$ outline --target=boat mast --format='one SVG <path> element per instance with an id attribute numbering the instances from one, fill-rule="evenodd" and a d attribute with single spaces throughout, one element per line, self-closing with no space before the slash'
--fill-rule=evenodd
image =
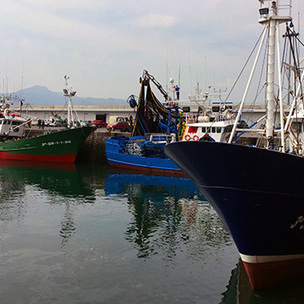
<path id="1" fill-rule="evenodd" d="M 68 81 L 69 77 L 66 75 L 64 76 L 65 82 L 65 89 L 63 89 L 64 95 L 66 97 L 68 97 L 68 112 L 67 110 L 68 116 L 67 127 L 70 128 L 75 126 L 75 122 L 73 112 L 72 101 L 72 97 L 76 95 L 76 91 L 71 91 L 73 90 L 68 89 Z"/>
<path id="2" fill-rule="evenodd" d="M 269 40 L 268 45 L 267 65 L 266 94 L 266 130 L 267 148 L 272 148 L 274 141 L 274 128 L 276 104 L 276 99 L 274 90 L 275 66 L 275 51 L 277 50 L 278 59 L 277 70 L 278 68 L 279 91 L 279 95 L 278 100 L 280 104 L 280 111 L 281 133 L 281 140 L 282 150 L 285 150 L 284 140 L 283 111 L 282 90 L 281 67 L 279 55 L 280 55 L 279 32 L 279 26 L 281 23 L 285 23 L 292 20 L 290 16 L 279 16 L 278 12 L 280 8 L 291 8 L 290 0 L 289 0 L 289 4 L 279 6 L 279 0 L 274 1 L 268 0 L 258 0 L 261 4 L 260 12 L 261 18 L 259 21 L 262 24 L 268 25 L 269 29 L 268 36 Z M 272 16 L 269 17 L 269 7 L 264 7 L 264 2 L 271 2 Z"/>
<path id="3" fill-rule="evenodd" d="M 273 18 L 269 18 L 269 31 L 268 36 L 269 40 L 268 45 L 268 51 L 267 76 L 266 87 L 267 85 L 266 98 L 266 112 L 267 114 L 266 127 L 267 149 L 273 143 L 274 129 L 274 125 L 275 113 L 276 103 L 274 99 L 274 73 L 275 63 L 274 65 L 275 57 L 275 40 L 277 25 L 277 21 Z M 277 7 L 275 2 L 273 2 L 272 7 L 274 16 L 278 15 L 277 14 Z"/>

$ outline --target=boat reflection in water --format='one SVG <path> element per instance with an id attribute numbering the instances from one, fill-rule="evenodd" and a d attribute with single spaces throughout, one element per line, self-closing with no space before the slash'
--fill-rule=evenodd
<path id="1" fill-rule="evenodd" d="M 130 169 L 130 171 L 121 169 L 110 169 L 107 175 L 105 191 L 106 195 L 127 193 L 127 194 L 132 196 L 138 190 L 141 194 L 143 196 L 160 200 L 160 197 L 165 198 L 163 197 L 169 196 L 179 198 L 186 198 L 201 197 L 199 198 L 205 200 L 199 193 L 198 189 L 195 185 L 189 178 L 169 176 L 160 175 L 138 174 Z M 157 187 L 160 187 L 160 191 L 156 191 Z"/>
<path id="2" fill-rule="evenodd" d="M 260 303 L 303 303 L 304 282 L 299 281 L 273 292 L 263 293 L 251 292 L 245 272 L 240 272 L 239 267 L 230 272 L 236 263 L 236 249 L 229 234 L 224 227 L 215 211 L 199 192 L 190 179 L 175 177 L 146 175 L 120 171 L 115 173 L 106 166 L 94 164 L 73 164 L 65 167 L 40 163 L 0 162 L 0 186 L 2 193 L 0 200 L 1 259 L 3 266 L 0 275 L 2 279 L 0 291 L 1 303 L 41 303 L 41 294 L 53 304 L 55 294 L 67 303 L 87 303 L 88 297 L 96 299 L 95 303 L 210 303 Z M 102 298 L 106 295 L 121 290 L 123 292 L 116 297 Z"/>
<path id="3" fill-rule="evenodd" d="M 157 254 L 162 254 L 167 258 L 172 258 L 181 247 L 196 243 L 195 248 L 191 248 L 193 255 L 202 256 L 206 253 L 206 247 L 210 246 L 215 247 L 227 243 L 231 243 L 230 237 L 217 215 L 207 202 L 204 197 L 199 194 L 199 190 L 189 178 L 154 175 L 134 174 L 127 171 L 113 171 L 108 173 L 105 186 L 105 192 L 107 196 L 125 194 L 128 198 L 129 209 L 134 218 L 130 220 L 126 233 L 126 239 L 133 243 L 138 252 L 137 257 L 142 258 L 146 258 L 150 255 Z"/>
<path id="4" fill-rule="evenodd" d="M 227 286 L 227 290 L 222 294 L 223 296 L 220 304 L 271 304 L 300 304 L 304 303 L 304 278 L 293 280 L 280 284 L 268 289 L 261 292 L 255 291 L 252 289 L 247 273 L 241 260 L 241 258 L 235 268 L 231 272 L 231 276 L 229 282 Z"/>
<path id="5" fill-rule="evenodd" d="M 108 171 L 105 186 L 105 195 L 113 198 L 127 195 L 130 213 L 134 216 L 130 221 L 125 234 L 128 241 L 132 243 L 137 251 L 137 257 L 146 259 L 153 255 L 162 255 L 163 259 L 170 260 L 182 254 L 180 250 L 191 252 L 192 257 L 199 259 L 204 263 L 208 260 L 207 255 L 214 251 L 207 248 L 218 248 L 218 254 L 214 259 L 222 259 L 221 245 L 231 246 L 232 241 L 217 215 L 189 178 L 137 174 L 133 174 L 127 171 Z M 241 261 L 235 267 L 231 272 L 231 276 L 227 286 L 227 290 L 223 292 L 220 304 L 267 304 L 304 303 L 304 280 L 295 280 L 261 292 L 254 291 L 251 286 L 247 274 Z"/>
<path id="6" fill-rule="evenodd" d="M 8 183 L 6 191 L 2 191 L 2 195 L 5 195 L 9 191 L 13 191 L 16 187 L 21 190 L 23 188 L 27 185 L 33 185 L 45 190 L 49 191 L 49 193 L 56 193 L 65 196 L 80 196 L 93 198 L 93 193 L 91 189 L 85 185 L 79 173 L 79 171 L 74 163 L 49 163 L 25 161 L 0 161 L 0 179 L 2 182 L 2 188 L 4 181 Z"/>
<path id="7" fill-rule="evenodd" d="M 7 219 L 11 220 L 15 217 L 22 217 L 26 212 L 28 202 L 22 199 L 29 187 L 33 187 L 32 192 L 38 191 L 42 197 L 47 197 L 47 202 L 52 205 L 56 204 L 60 204 L 65 206 L 61 227 L 59 234 L 62 238 L 62 244 L 65 245 L 70 238 L 75 234 L 75 226 L 73 216 L 73 210 L 72 205 L 82 203 L 93 203 L 95 199 L 94 191 L 90 185 L 83 180 L 83 170 L 81 165 L 76 165 L 73 163 L 50 163 L 23 161 L 0 161 L 0 186 L 2 191 L 1 200 L 1 210 L 0 221 Z M 18 203 L 10 204 L 11 201 L 16 199 L 16 197 L 19 197 Z"/>

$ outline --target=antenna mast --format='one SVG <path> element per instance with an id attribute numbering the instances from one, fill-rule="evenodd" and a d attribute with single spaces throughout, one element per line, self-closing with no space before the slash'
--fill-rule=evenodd
<path id="1" fill-rule="evenodd" d="M 73 112 L 72 101 L 72 97 L 76 95 L 76 91 L 72 91 L 72 86 L 69 90 L 68 85 L 68 81 L 69 77 L 66 75 L 64 76 L 65 84 L 65 89 L 63 89 L 64 95 L 66 97 L 68 97 L 68 117 L 67 126 L 68 128 L 75 127 L 75 122 Z"/>
<path id="2" fill-rule="evenodd" d="M 280 5 L 280 0 L 273 1 L 267 0 L 258 0 L 261 4 L 260 10 L 260 23 L 265 25 L 268 29 L 268 36 L 269 40 L 268 47 L 268 59 L 267 78 L 266 82 L 267 86 L 266 95 L 266 113 L 267 117 L 266 124 L 266 130 L 267 148 L 271 148 L 274 142 L 274 127 L 276 103 L 274 88 L 275 67 L 277 67 L 278 78 L 279 82 L 279 94 L 278 99 L 280 107 L 281 138 L 281 143 L 283 151 L 285 150 L 283 111 L 282 82 L 280 54 L 279 24 L 288 22 L 292 20 L 291 16 L 291 0 L 281 1 L 285 3 Z M 287 10 L 288 10 L 288 16 L 279 16 L 279 10 Z M 277 51 L 277 66 L 275 65 L 276 53 Z M 273 14 L 270 16 L 270 11 Z"/>

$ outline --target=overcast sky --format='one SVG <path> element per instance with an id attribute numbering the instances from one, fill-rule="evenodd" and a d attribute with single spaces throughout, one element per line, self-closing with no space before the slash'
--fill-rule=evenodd
<path id="1" fill-rule="evenodd" d="M 177 0 L 152 0 L 148 1 L 128 0 L 0 0 L 1 47 L 0 52 L 0 92 L 15 91 L 36 85 L 45 86 L 54 91 L 61 91 L 64 85 L 64 75 L 70 76 L 70 83 L 77 92 L 78 96 L 126 98 L 131 94 L 139 94 L 139 78 L 145 68 L 166 88 L 169 78 L 173 77 L 177 83 L 180 78 L 181 93 L 184 97 L 194 92 L 195 83 L 199 82 L 203 90 L 208 84 L 217 89 L 230 88 L 254 45 L 262 29 L 258 22 L 259 1 L 255 0 L 191 0 L 187 1 Z M 304 0 L 293 0 L 294 13 L 301 11 L 302 20 L 304 15 Z"/>

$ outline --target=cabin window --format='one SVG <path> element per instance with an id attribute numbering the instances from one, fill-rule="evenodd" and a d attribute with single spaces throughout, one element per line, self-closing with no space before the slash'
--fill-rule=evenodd
<path id="1" fill-rule="evenodd" d="M 228 133 L 232 131 L 232 125 L 228 125 L 230 126 L 226 126 L 224 129 L 224 133 Z"/>
<path id="2" fill-rule="evenodd" d="M 210 132 L 215 133 L 216 133 L 216 128 L 214 127 L 212 127 L 212 131 Z"/>
<path id="3" fill-rule="evenodd" d="M 217 127 L 217 133 L 221 133 L 221 127 Z"/>
<path id="4" fill-rule="evenodd" d="M 183 112 L 190 112 L 190 107 L 182 107 Z"/>
<path id="5" fill-rule="evenodd" d="M 190 126 L 188 130 L 188 133 L 196 133 L 198 128 L 196 127 L 192 127 Z"/>
<path id="6" fill-rule="evenodd" d="M 292 122 L 291 127 L 293 131 L 297 133 L 301 132 L 301 122 Z"/>
<path id="7" fill-rule="evenodd" d="M 202 127 L 202 133 L 206 133 L 206 127 Z"/>
<path id="8" fill-rule="evenodd" d="M 20 122 L 18 121 L 12 121 L 12 125 L 20 125 Z"/>

